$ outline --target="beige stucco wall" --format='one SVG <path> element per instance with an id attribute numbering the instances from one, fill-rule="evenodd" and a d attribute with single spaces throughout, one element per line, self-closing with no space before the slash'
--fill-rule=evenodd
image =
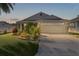
<path id="1" fill-rule="evenodd" d="M 62 34 L 67 33 L 67 23 L 66 25 L 65 21 L 59 20 L 61 21 L 55 20 L 41 20 L 37 21 L 33 21 L 33 22 L 37 22 L 39 24 L 41 33 L 45 33 L 54 34 Z M 30 21 L 26 21 L 28 22 L 24 22 L 25 24 Z M 20 24 L 22 24 L 21 22 Z M 32 21 L 31 20 L 31 22 L 32 22 Z M 20 25 L 20 27 L 21 27 L 21 26 Z"/>

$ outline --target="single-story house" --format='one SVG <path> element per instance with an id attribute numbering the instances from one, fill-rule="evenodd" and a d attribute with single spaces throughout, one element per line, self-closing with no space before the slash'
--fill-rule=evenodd
<path id="1" fill-rule="evenodd" d="M 12 32 L 13 28 L 17 27 L 16 26 L 16 24 L 10 24 L 4 21 L 0 21 L 0 33 L 5 31 L 10 32 Z"/>
<path id="2" fill-rule="evenodd" d="M 68 24 L 67 26 L 68 21 L 57 16 L 53 15 L 49 15 L 45 13 L 41 12 L 38 13 L 27 18 L 23 20 L 16 22 L 18 30 L 21 31 L 23 30 L 25 25 L 27 25 L 27 22 L 37 22 L 39 24 L 41 33 L 45 33 L 56 34 L 63 34 L 68 32 Z"/>
<path id="3" fill-rule="evenodd" d="M 79 33 L 79 16 L 75 17 L 77 18 L 72 19 L 69 23 L 69 30 L 67 31 L 75 33 Z"/>

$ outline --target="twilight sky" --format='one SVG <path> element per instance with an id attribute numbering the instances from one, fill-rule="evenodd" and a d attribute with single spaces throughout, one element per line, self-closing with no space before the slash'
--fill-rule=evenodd
<path id="1" fill-rule="evenodd" d="M 21 20 L 26 18 L 41 11 L 46 13 L 50 15 L 52 15 L 52 14 L 60 17 L 66 19 L 71 19 L 77 17 L 78 14 L 79 16 L 79 4 L 75 3 L 76 4 L 70 3 L 71 4 L 65 3 L 56 3 L 58 4 L 54 3 L 50 4 L 49 2 L 49 4 L 43 3 L 44 4 L 36 3 L 38 4 L 34 3 L 36 4 L 31 3 L 33 4 L 29 3 L 31 4 L 27 3 L 17 3 L 16 5 L 15 3 L 14 10 L 9 14 L 2 13 L 0 16 L 0 21 L 3 21 L 1 20 L 6 21 L 10 23 L 11 21 L 11 23 L 16 21 L 18 21 L 14 19 L 16 19 Z"/>

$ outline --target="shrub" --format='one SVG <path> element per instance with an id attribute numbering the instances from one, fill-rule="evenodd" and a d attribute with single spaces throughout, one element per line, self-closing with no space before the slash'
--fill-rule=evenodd
<path id="1" fill-rule="evenodd" d="M 38 44 L 36 43 L 29 42 L 25 43 L 21 42 L 16 43 L 18 44 L 10 45 L 5 45 L 1 48 L 0 49 L 0 55 L 5 56 L 32 56 L 36 54 L 38 50 Z"/>
<path id="2" fill-rule="evenodd" d="M 79 33 L 71 32 L 68 33 L 74 35 L 79 35 Z"/>
<path id="3" fill-rule="evenodd" d="M 27 29 L 25 30 L 27 34 L 28 33 L 30 35 L 30 39 L 34 40 L 38 39 L 38 38 L 40 34 L 40 30 L 37 23 L 29 22 L 28 22 L 25 28 Z"/>
<path id="4" fill-rule="evenodd" d="M 17 28 L 13 28 L 12 32 L 15 36 L 16 35 L 18 31 L 17 32 Z"/>

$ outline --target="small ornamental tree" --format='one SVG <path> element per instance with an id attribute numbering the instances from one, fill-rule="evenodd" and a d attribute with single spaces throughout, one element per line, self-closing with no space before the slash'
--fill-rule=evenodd
<path id="1" fill-rule="evenodd" d="M 40 28 L 38 27 L 38 23 L 28 22 L 26 26 L 26 33 L 28 33 L 29 34 L 31 39 L 33 40 L 37 40 L 40 35 Z"/>
<path id="2" fill-rule="evenodd" d="M 15 36 L 17 33 L 17 28 L 13 28 L 12 32 Z"/>

